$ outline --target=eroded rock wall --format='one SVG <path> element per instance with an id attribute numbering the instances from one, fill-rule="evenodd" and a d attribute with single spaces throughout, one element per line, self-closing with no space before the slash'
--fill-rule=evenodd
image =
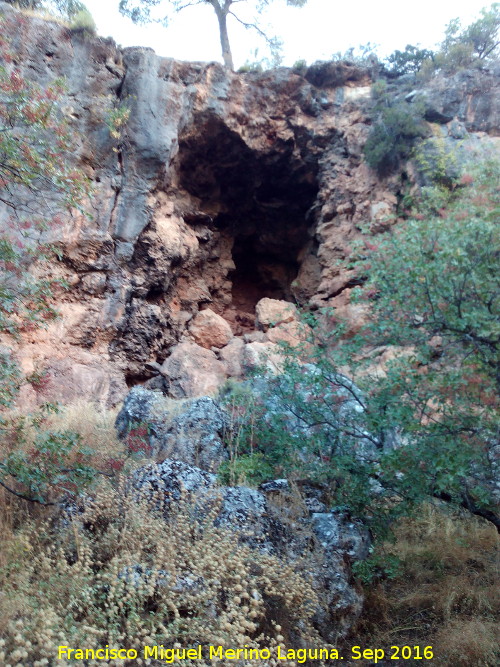
<path id="1" fill-rule="evenodd" d="M 31 387 L 24 387 L 24 401 L 89 398 L 108 405 L 121 401 L 128 387 L 154 377 L 160 367 L 182 375 L 182 360 L 205 365 L 216 383 L 227 375 L 239 375 L 243 364 L 276 339 L 291 334 L 291 323 L 279 332 L 255 331 L 255 306 L 263 298 L 292 301 L 309 306 L 333 305 L 351 317 L 353 326 L 362 315 L 348 300 L 357 277 L 337 265 L 348 256 L 362 226 L 377 233 L 394 222 L 409 176 L 400 174 L 381 180 L 364 163 L 361 152 L 371 125 L 370 74 L 351 65 L 334 64 L 312 67 L 302 76 L 283 68 L 260 74 L 234 74 L 215 63 L 187 63 L 159 57 L 149 48 L 120 49 L 110 40 L 84 38 L 54 23 L 25 17 L 0 2 L 22 73 L 44 85 L 60 75 L 68 81 L 64 112 L 75 130 L 77 164 L 93 182 L 93 195 L 86 208 L 91 218 L 75 213 L 55 240 L 64 254 L 53 270 L 72 286 L 58 297 L 62 318 L 48 329 L 27 334 L 17 352 L 25 371 L 46 370 L 50 379 L 42 397 Z M 495 92 L 495 72 L 482 72 L 472 78 L 461 74 L 453 84 L 438 80 L 428 89 L 429 121 L 441 123 L 444 133 L 494 133 L 498 125 L 498 96 Z M 113 137 L 106 123 L 111 110 L 123 105 L 130 109 L 129 119 L 119 138 Z M 186 391 L 173 378 L 171 395 L 197 393 L 195 380 Z M 210 332 L 206 336 L 197 313 L 209 308 L 203 319 Z"/>

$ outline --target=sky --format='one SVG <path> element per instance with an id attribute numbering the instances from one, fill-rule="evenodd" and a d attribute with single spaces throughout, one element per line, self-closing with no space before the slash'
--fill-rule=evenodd
<path id="1" fill-rule="evenodd" d="M 283 43 L 283 64 L 290 65 L 299 60 L 305 60 L 309 63 L 330 57 L 337 52 L 343 52 L 350 47 L 368 43 L 376 44 L 379 55 L 385 56 L 397 49 L 403 50 L 408 43 L 432 49 L 441 40 L 446 24 L 455 17 L 460 17 L 465 26 L 477 17 L 481 8 L 489 5 L 488 0 L 332 0 L 309 0 L 304 8 L 287 7 L 286 0 L 275 0 L 263 18 L 263 25 L 269 25 L 267 33 L 279 36 Z M 217 22 L 213 9 L 208 5 L 190 7 L 175 15 L 166 29 L 158 25 L 136 26 L 118 12 L 119 0 L 83 0 L 95 19 L 100 36 L 112 36 L 121 46 L 151 46 L 158 55 L 185 60 L 221 61 Z M 253 31 L 248 31 L 229 17 L 229 34 L 236 68 L 248 61 L 253 62 L 269 55 L 264 44 Z M 253 3 L 249 1 L 235 4 L 244 17 Z M 167 7 L 170 3 L 166 0 L 162 3 Z"/>

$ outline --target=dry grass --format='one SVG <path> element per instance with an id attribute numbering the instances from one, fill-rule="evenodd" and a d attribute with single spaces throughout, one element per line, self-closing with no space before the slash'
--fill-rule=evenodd
<path id="1" fill-rule="evenodd" d="M 84 444 L 94 450 L 95 454 L 92 458 L 92 463 L 98 470 L 105 469 L 107 461 L 114 458 L 123 458 L 124 446 L 117 438 L 114 426 L 117 410 L 99 411 L 93 404 L 80 402 L 61 408 L 59 413 L 50 415 L 40 421 L 40 430 L 67 430 L 79 433 Z M 26 558 L 25 541 L 25 529 L 38 525 L 40 521 L 53 513 L 52 509 L 40 507 L 16 498 L 4 489 L 0 487 L 0 590 L 3 589 L 2 578 L 9 575 L 10 571 Z M 6 456 L 10 451 L 19 450 L 29 451 L 33 446 L 37 431 L 26 415 L 12 411 L 1 416 L 9 420 L 10 427 L 4 431 L 0 440 L 0 458 Z M 9 478 L 5 480 L 11 487 L 16 488 L 15 482 Z M 3 634 L 0 620 L 0 636 Z"/>
<path id="2" fill-rule="evenodd" d="M 381 647 L 387 649 L 391 646 L 433 646 L 434 656 L 432 664 L 441 667 L 495 667 L 498 663 L 500 602 L 498 594 L 499 572 L 499 538 L 494 527 L 473 517 L 449 514 L 445 509 L 427 506 L 418 518 L 402 522 L 399 527 L 395 544 L 387 545 L 386 550 L 402 559 L 402 573 L 396 579 L 385 581 L 368 589 L 366 609 L 351 644 Z M 422 660 L 406 660 L 404 664 L 421 664 Z"/>
<path id="3" fill-rule="evenodd" d="M 223 645 L 227 647 L 275 647 L 286 640 L 291 646 L 294 636 L 318 646 L 318 636 L 309 619 L 318 602 L 309 584 L 293 565 L 240 544 L 234 533 L 213 524 L 219 510 L 216 500 L 211 508 L 205 507 L 203 520 L 187 497 L 171 508 L 166 522 L 161 509 L 162 498 L 138 498 L 122 488 L 114 489 L 103 483 L 93 502 L 64 522 L 26 525 L 18 538 L 18 547 L 25 555 L 15 554 L 10 573 L 1 582 L 4 592 L 0 599 L 0 616 L 3 620 L 0 660 L 1 665 L 56 665 L 57 646 L 98 648 L 106 645 L 140 650 L 145 645 Z M 267 660 L 243 661 L 239 665 L 271 665 Z M 144 664 L 141 660 L 124 662 L 113 659 L 106 664 Z M 89 659 L 88 666 L 103 664 Z M 219 660 L 221 665 L 234 663 Z"/>
<path id="4" fill-rule="evenodd" d="M 103 469 L 109 459 L 124 458 L 124 445 L 118 440 L 114 424 L 119 409 L 101 410 L 92 403 L 81 401 L 67 406 L 60 406 L 58 413 L 44 414 L 24 415 L 17 411 L 11 411 L 2 415 L 8 420 L 9 426 L 4 430 L 0 443 L 0 457 L 4 456 L 13 450 L 28 451 L 33 448 L 36 436 L 41 433 L 49 431 L 68 431 L 79 434 L 82 444 L 94 451 L 91 462 L 96 469 Z M 36 426 L 31 422 L 36 419 Z"/>
<path id="5" fill-rule="evenodd" d="M 65 20 L 61 17 L 57 16 L 46 10 L 31 10 L 27 8 L 17 8 L 20 9 L 21 13 L 32 18 L 36 18 L 42 20 L 56 23 L 64 27 L 69 27 L 69 22 Z"/>
<path id="6" fill-rule="evenodd" d="M 105 410 L 99 409 L 92 403 L 81 401 L 61 408 L 59 413 L 50 416 L 47 422 L 47 427 L 56 430 L 68 430 L 78 433 L 84 443 L 95 451 L 94 460 L 97 468 L 107 459 L 123 455 L 124 445 L 118 440 L 114 425 L 119 408 Z"/>

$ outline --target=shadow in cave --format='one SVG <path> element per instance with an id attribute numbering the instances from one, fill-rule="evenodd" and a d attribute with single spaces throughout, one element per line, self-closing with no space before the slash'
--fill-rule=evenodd
<path id="1" fill-rule="evenodd" d="M 293 282 L 299 273 L 301 252 L 310 241 L 310 229 L 313 222 L 308 215 L 314 204 L 318 192 L 316 160 L 304 159 L 294 139 L 274 139 L 271 149 L 265 140 L 256 142 L 257 149 L 250 148 L 237 133 L 227 127 L 222 120 L 209 114 L 199 117 L 179 142 L 179 169 L 182 188 L 199 200 L 200 212 L 211 213 L 213 229 L 232 241 L 232 257 L 235 267 L 226 277 L 232 284 L 231 302 L 220 305 L 219 309 L 232 325 L 234 332 L 238 334 L 254 328 L 255 305 L 263 297 L 293 300 Z M 217 296 L 213 296 L 216 307 Z"/>

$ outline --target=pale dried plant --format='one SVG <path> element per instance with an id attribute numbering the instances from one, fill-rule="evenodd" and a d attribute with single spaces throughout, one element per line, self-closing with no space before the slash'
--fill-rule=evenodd
<path id="1" fill-rule="evenodd" d="M 500 539 L 494 527 L 485 521 L 460 513 L 448 511 L 443 507 L 430 504 L 422 507 L 419 517 L 402 520 L 396 530 L 396 541 L 387 546 L 387 551 L 398 556 L 402 560 L 401 574 L 393 580 L 387 580 L 365 591 L 367 599 L 365 611 L 356 634 L 356 643 L 384 647 L 410 645 L 433 646 L 434 656 L 432 663 L 439 667 L 496 667 L 500 662 L 499 641 L 500 601 L 498 595 L 500 560 Z"/>
<path id="2" fill-rule="evenodd" d="M 123 446 L 117 438 L 116 431 L 114 424 L 118 413 L 118 408 L 105 409 L 87 401 L 77 401 L 68 405 L 60 407 L 59 412 L 49 417 L 47 424 L 55 430 L 68 430 L 78 433 L 84 442 L 104 455 L 114 455 L 123 450 Z"/>
<path id="3" fill-rule="evenodd" d="M 221 508 L 217 500 L 203 510 L 184 495 L 177 501 L 156 495 L 138 497 L 137 492 L 103 483 L 93 499 L 58 522 L 24 531 L 22 545 L 26 558 L 17 561 L 4 585 L 5 593 L 0 599 L 0 616 L 5 618 L 0 659 L 1 665 L 55 665 L 58 646 L 97 648 L 102 646 L 135 648 L 141 654 L 143 645 L 188 646 L 199 644 L 254 648 L 276 646 L 286 640 L 289 646 L 323 645 L 310 621 L 319 601 L 298 563 L 287 562 L 241 543 L 236 533 L 215 523 Z M 17 600 L 13 609 L 7 601 L 13 597 Z M 156 664 L 138 659 L 132 664 Z M 89 667 L 102 662 L 89 660 Z M 274 665 L 272 658 L 261 664 Z M 127 664 L 111 660 L 110 665 Z"/>

